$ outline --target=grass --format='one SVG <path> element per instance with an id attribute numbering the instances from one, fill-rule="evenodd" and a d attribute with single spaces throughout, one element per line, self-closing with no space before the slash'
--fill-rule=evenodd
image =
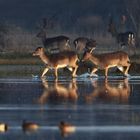
<path id="1" fill-rule="evenodd" d="M 20 53 L 1 53 L 0 56 L 0 64 L 3 65 L 38 65 L 43 64 L 39 58 L 37 57 L 33 57 L 31 53 L 22 53 L 24 54 Z"/>

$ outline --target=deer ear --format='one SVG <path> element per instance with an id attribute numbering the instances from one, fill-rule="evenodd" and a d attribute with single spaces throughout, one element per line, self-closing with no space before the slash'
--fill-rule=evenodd
<path id="1" fill-rule="evenodd" d="M 94 46 L 90 51 L 91 54 L 95 48 Z"/>

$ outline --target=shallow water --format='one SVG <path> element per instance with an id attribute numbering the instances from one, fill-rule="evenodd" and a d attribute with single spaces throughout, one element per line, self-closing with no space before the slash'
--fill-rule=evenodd
<path id="1" fill-rule="evenodd" d="M 15 140 L 15 139 L 44 140 L 48 139 L 51 140 L 70 139 L 77 140 L 77 139 L 82 140 L 88 139 L 89 140 L 95 139 L 110 140 L 118 140 L 126 138 L 127 140 L 132 139 L 139 139 L 140 127 L 140 77 L 132 77 L 128 79 L 124 79 L 123 77 L 111 77 L 107 80 L 104 79 L 104 77 L 96 78 L 81 78 L 73 79 L 62 77 L 57 81 L 55 81 L 50 77 L 46 79 L 42 79 L 34 77 L 36 78 L 13 78 L 9 79 L 9 78 L 0 79 L 0 122 L 4 122 L 8 124 L 9 128 L 6 133 L 0 133 L 0 138 L 4 139 L 8 139 Z M 74 125 L 76 128 L 75 132 L 70 134 L 62 134 L 58 127 L 60 121 L 65 121 Z M 34 122 L 40 125 L 40 127 L 37 131 L 33 132 L 29 132 L 25 133 L 22 129 L 22 124 L 23 120 Z"/>

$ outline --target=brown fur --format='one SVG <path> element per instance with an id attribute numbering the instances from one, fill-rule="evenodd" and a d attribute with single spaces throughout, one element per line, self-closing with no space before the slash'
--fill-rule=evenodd
<path id="1" fill-rule="evenodd" d="M 91 60 L 96 66 L 97 67 L 93 69 L 91 73 L 93 74 L 94 73 L 99 69 L 104 69 L 105 71 L 105 75 L 107 78 L 108 74 L 108 70 L 109 68 L 117 66 L 118 67 L 127 67 L 125 71 L 123 71 L 124 75 L 128 75 L 128 71 L 130 66 L 130 61 L 127 53 L 121 51 L 117 51 L 119 52 L 106 53 L 98 55 L 94 55 L 90 52 L 85 52 L 83 56 L 83 60 Z"/>
<path id="2" fill-rule="evenodd" d="M 72 75 L 74 77 L 76 76 L 76 72 L 78 67 L 76 63 L 77 63 L 78 58 L 76 53 L 72 51 L 64 51 L 60 53 L 56 54 L 47 55 L 42 47 L 38 47 L 33 54 L 33 56 L 39 56 L 43 62 L 47 65 L 46 69 L 43 71 L 42 76 L 42 77 L 46 74 L 49 69 L 54 69 L 55 71 L 55 75 L 56 79 L 58 77 L 57 70 L 60 68 L 68 67 L 69 69 L 69 67 L 74 69 Z"/>

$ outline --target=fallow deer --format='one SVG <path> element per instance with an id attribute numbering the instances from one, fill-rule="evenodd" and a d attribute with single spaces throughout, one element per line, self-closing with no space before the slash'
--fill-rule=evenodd
<path id="1" fill-rule="evenodd" d="M 62 35 L 48 38 L 47 31 L 49 29 L 53 27 L 53 21 L 52 23 L 53 18 L 57 15 L 55 13 L 52 17 L 48 18 L 43 18 L 42 21 L 42 25 L 41 30 L 37 35 L 37 37 L 42 39 L 42 42 L 46 50 L 50 52 L 51 53 L 56 53 L 60 52 L 64 50 L 70 49 L 69 46 L 70 48 L 69 41 L 69 37 L 65 36 Z"/>
<path id="2" fill-rule="evenodd" d="M 73 42 L 76 50 L 81 52 L 88 49 L 92 49 L 91 48 L 96 46 L 96 41 L 95 40 L 84 37 L 80 37 L 76 38 Z M 88 45 L 87 46 L 87 44 L 88 44 Z"/>
<path id="3" fill-rule="evenodd" d="M 42 39 L 43 44 L 46 50 L 47 50 L 51 53 L 56 53 L 60 52 L 64 50 L 70 49 L 69 40 L 70 40 L 69 37 L 65 36 L 62 35 L 48 38 L 47 36 L 46 29 L 42 29 L 37 35 L 37 37 Z"/>
<path id="4" fill-rule="evenodd" d="M 55 77 L 57 80 L 58 76 L 58 70 L 59 68 L 63 68 L 67 67 L 70 71 L 72 67 L 73 70 L 71 71 L 73 71 L 72 74 L 73 77 L 76 77 L 76 72 L 78 67 L 77 63 L 78 59 L 77 54 L 73 51 L 64 51 L 60 53 L 48 55 L 46 54 L 44 48 L 42 47 L 38 47 L 33 54 L 33 56 L 39 56 L 41 59 L 46 65 L 46 67 L 42 74 L 42 77 L 47 73 L 49 69 L 54 69 L 55 73 Z"/>
<path id="5" fill-rule="evenodd" d="M 112 17 L 111 16 L 108 27 L 108 32 L 110 32 L 113 38 L 114 37 L 115 37 L 117 42 L 122 49 L 124 46 L 127 46 L 131 48 L 129 49 L 134 48 L 134 52 L 135 50 L 136 38 L 134 32 L 130 31 L 125 31 L 127 32 L 122 31 L 124 32 L 119 32 L 116 28 L 116 26 L 114 22 Z"/>
<path id="6" fill-rule="evenodd" d="M 128 32 L 120 33 L 117 34 L 117 39 L 118 45 L 119 43 L 121 47 L 128 46 L 135 46 L 135 37 L 133 32 L 129 31 Z"/>
<path id="7" fill-rule="evenodd" d="M 106 53 L 97 55 L 92 54 L 92 51 L 96 48 L 92 48 L 92 50 L 88 51 L 87 51 L 84 53 L 82 61 L 89 60 L 93 62 L 91 63 L 93 63 L 97 66 L 92 70 L 91 74 L 95 74 L 95 73 L 98 69 L 102 69 L 105 70 L 105 76 L 107 79 L 108 73 L 109 68 L 116 67 L 121 71 L 122 71 L 125 76 L 129 76 L 128 72 L 130 65 L 130 61 L 127 53 L 123 52 L 124 51 L 119 51 L 110 53 Z M 124 68 L 124 67 L 126 67 L 125 71 Z"/>

